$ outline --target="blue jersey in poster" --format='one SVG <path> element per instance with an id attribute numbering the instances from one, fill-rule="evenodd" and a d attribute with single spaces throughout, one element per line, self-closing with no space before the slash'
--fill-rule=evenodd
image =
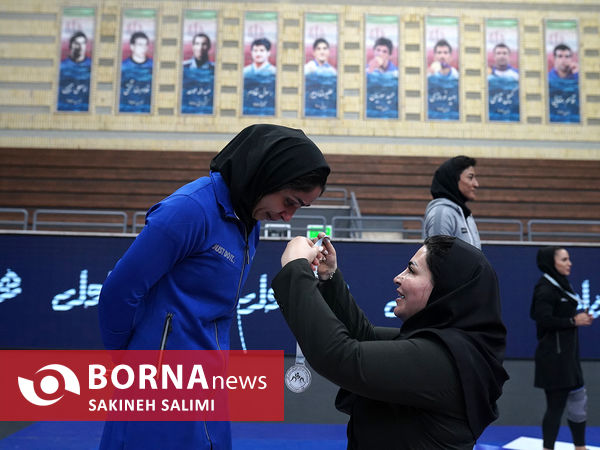
<path id="1" fill-rule="evenodd" d="M 371 72 L 367 72 L 367 100 L 366 104 L 367 108 L 367 118 L 398 118 L 398 71 L 396 66 L 390 61 L 385 71 L 379 70 L 374 70 Z"/>
<path id="2" fill-rule="evenodd" d="M 512 121 L 517 122 L 520 120 L 519 97 L 519 82 L 518 77 L 506 77 L 498 76 L 491 74 L 488 78 L 488 109 L 490 121 Z"/>
<path id="3" fill-rule="evenodd" d="M 243 103 L 243 115 L 261 115 L 266 116 L 275 114 L 275 95 L 276 69 L 269 62 L 257 69 L 254 64 L 246 66 L 243 71 L 244 80 Z"/>
<path id="4" fill-rule="evenodd" d="M 550 122 L 575 123 L 580 123 L 579 100 L 579 88 L 578 73 L 572 74 L 568 77 L 564 78 L 560 78 L 554 69 L 548 73 L 549 95 L 549 104 Z"/>
<path id="5" fill-rule="evenodd" d="M 305 116 L 310 117 L 336 117 L 337 113 L 337 73 L 333 67 L 328 64 L 325 64 L 314 70 L 305 70 Z"/>
<path id="6" fill-rule="evenodd" d="M 62 111 L 89 111 L 89 98 L 91 70 L 91 59 L 87 57 L 82 62 L 76 62 L 69 58 L 64 59 L 60 64 L 60 69 L 58 93 L 57 110 Z"/>
<path id="7" fill-rule="evenodd" d="M 122 62 L 119 110 L 121 112 L 149 113 L 151 106 L 152 80 L 153 61 L 150 57 L 142 63 L 136 63 L 130 57 Z"/>
<path id="8" fill-rule="evenodd" d="M 207 61 L 199 65 L 196 60 L 193 58 L 184 62 L 183 67 L 183 74 L 181 112 L 188 114 L 213 114 L 214 90 L 214 63 Z"/>
<path id="9" fill-rule="evenodd" d="M 428 77 L 428 91 L 427 95 L 428 115 L 428 119 L 449 120 L 459 120 L 459 114 L 458 79 L 453 70 L 447 76 L 442 74 L 433 74 Z"/>

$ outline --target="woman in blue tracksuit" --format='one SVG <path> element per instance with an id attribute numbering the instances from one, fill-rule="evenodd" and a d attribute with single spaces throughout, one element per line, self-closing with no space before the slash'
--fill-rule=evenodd
<path id="1" fill-rule="evenodd" d="M 200 178 L 184 186 L 151 208 L 146 215 L 146 226 L 110 273 L 102 288 L 99 304 L 99 315 L 102 338 L 107 349 L 160 349 L 164 330 L 168 332 L 164 349 L 228 350 L 230 325 L 259 240 L 260 220 L 280 220 L 289 221 L 299 207 L 309 205 L 323 192 L 330 169 L 318 147 L 301 131 L 280 126 L 263 124 L 250 126 L 240 132 L 211 162 L 209 176 Z M 228 422 L 106 422 L 100 449 L 182 449 L 231 449 L 230 426 Z"/>

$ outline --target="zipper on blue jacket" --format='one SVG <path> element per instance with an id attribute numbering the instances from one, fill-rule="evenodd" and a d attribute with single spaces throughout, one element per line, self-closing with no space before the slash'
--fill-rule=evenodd
<path id="1" fill-rule="evenodd" d="M 209 435 L 207 427 L 206 421 L 204 421 L 204 425 L 206 436 L 208 440 L 210 447 L 211 450 L 213 449 L 212 442 L 212 441 Z"/>
<path id="2" fill-rule="evenodd" d="M 250 263 L 249 258 L 249 249 L 248 236 L 246 231 L 245 233 L 245 252 L 242 267 L 238 284 L 234 308 L 238 309 L 237 308 L 238 302 L 239 300 L 243 277 L 246 265 Z"/>
<path id="3" fill-rule="evenodd" d="M 161 336 L 160 346 L 160 350 L 161 352 L 165 350 L 168 337 L 171 331 L 172 327 L 172 323 L 173 313 L 168 312 L 165 318 L 165 319 Z"/>
<path id="4" fill-rule="evenodd" d="M 160 375 L 162 371 L 162 364 L 164 353 L 166 346 L 167 340 L 172 328 L 172 323 L 173 313 L 167 313 L 163 327 L 159 349 L 159 355 L 157 365 L 157 380 L 160 379 Z"/>
<path id="5" fill-rule="evenodd" d="M 557 353 L 559 354 L 561 353 L 560 340 L 559 331 L 556 331 L 556 339 Z"/>

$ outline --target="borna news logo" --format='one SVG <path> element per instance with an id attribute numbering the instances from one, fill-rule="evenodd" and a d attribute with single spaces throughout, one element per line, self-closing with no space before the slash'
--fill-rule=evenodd
<path id="1" fill-rule="evenodd" d="M 54 404 L 64 397 L 64 390 L 80 395 L 80 386 L 77 377 L 73 371 L 64 365 L 58 364 L 50 364 L 43 367 L 36 372 L 36 375 L 40 374 L 40 377 L 36 377 L 35 381 L 22 377 L 18 377 L 18 385 L 22 395 L 29 402 L 38 406 L 48 406 Z M 46 375 L 42 372 L 51 372 Z M 54 374 L 59 373 L 59 377 Z"/>

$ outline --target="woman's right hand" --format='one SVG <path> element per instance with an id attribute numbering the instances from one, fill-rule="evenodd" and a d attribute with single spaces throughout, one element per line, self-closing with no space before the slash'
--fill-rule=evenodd
<path id="1" fill-rule="evenodd" d="M 593 321 L 593 317 L 587 312 L 581 312 L 577 314 L 574 317 L 575 326 L 589 326 L 591 325 Z"/>
<path id="2" fill-rule="evenodd" d="M 322 251 L 317 255 L 319 262 L 317 269 L 317 274 L 320 280 L 329 280 L 333 274 L 337 269 L 337 261 L 336 252 L 328 236 L 322 242 Z M 313 241 L 314 242 L 326 236 L 325 232 L 321 232 Z"/>

